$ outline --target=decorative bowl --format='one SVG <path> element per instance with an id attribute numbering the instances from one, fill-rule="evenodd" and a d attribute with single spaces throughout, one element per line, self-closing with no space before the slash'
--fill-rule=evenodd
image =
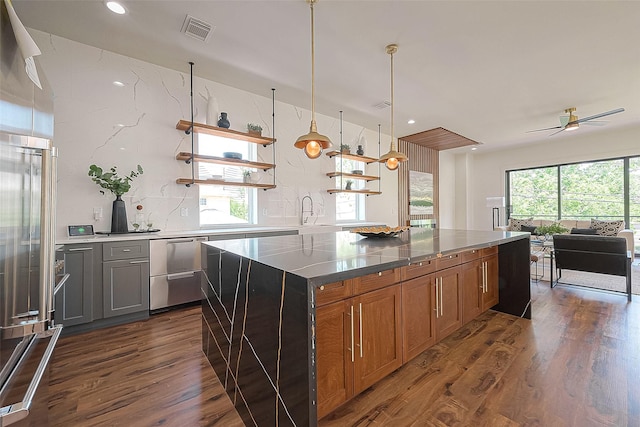
<path id="1" fill-rule="evenodd" d="M 232 159 L 236 159 L 241 160 L 242 158 L 242 154 L 237 152 L 223 152 L 223 157 Z"/>
<path id="2" fill-rule="evenodd" d="M 396 236 L 400 233 L 410 228 L 409 226 L 400 226 L 396 227 L 382 226 L 377 227 L 362 227 L 356 228 L 351 230 L 351 232 L 356 233 L 362 236 L 366 237 L 387 238 Z"/>
<path id="3" fill-rule="evenodd" d="M 352 170 L 351 173 L 357 175 L 363 175 L 363 171 L 361 170 Z"/>

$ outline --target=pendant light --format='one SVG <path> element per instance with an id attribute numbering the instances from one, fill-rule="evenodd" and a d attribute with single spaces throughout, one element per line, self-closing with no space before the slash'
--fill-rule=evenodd
<path id="1" fill-rule="evenodd" d="M 408 157 L 404 154 L 397 151 L 394 136 L 394 77 L 393 54 L 397 52 L 398 46 L 395 44 L 386 45 L 386 53 L 390 55 L 391 59 L 391 133 L 390 151 L 378 159 L 378 162 L 384 163 L 389 170 L 396 170 L 401 162 L 407 161 Z"/>
<path id="2" fill-rule="evenodd" d="M 304 149 L 305 155 L 311 159 L 319 158 L 323 150 L 332 146 L 330 139 L 326 136 L 318 133 L 315 118 L 315 65 L 314 50 L 315 46 L 314 37 L 314 5 L 318 0 L 305 0 L 310 4 L 311 14 L 311 75 L 312 85 L 311 90 L 312 104 L 311 108 L 312 116 L 309 133 L 301 136 L 297 139 L 294 145 L 297 148 Z"/>

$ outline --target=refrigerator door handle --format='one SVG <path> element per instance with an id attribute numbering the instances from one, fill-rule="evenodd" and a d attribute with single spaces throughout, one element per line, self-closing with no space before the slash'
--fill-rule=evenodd
<path id="1" fill-rule="evenodd" d="M 60 280 L 56 285 L 53 292 L 54 296 L 56 295 L 59 290 L 63 287 L 68 279 L 69 279 L 70 275 L 71 274 L 67 273 L 63 275 L 63 276 Z"/>
<path id="2" fill-rule="evenodd" d="M 37 389 L 44 374 L 55 347 L 58 339 L 62 330 L 62 326 L 57 326 L 44 333 L 47 335 L 51 334 L 51 338 L 35 373 L 26 392 L 22 401 L 11 405 L 0 408 L 0 426 L 7 426 L 15 423 L 25 418 L 29 415 L 30 408 Z M 18 364 L 23 363 L 22 359 Z"/>

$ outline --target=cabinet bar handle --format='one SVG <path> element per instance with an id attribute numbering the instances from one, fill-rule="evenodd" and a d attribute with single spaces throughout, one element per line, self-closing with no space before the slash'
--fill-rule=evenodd
<path id="1" fill-rule="evenodd" d="M 122 252 L 131 252 L 131 249 L 123 249 Z"/>
<path id="2" fill-rule="evenodd" d="M 130 261 L 129 264 L 136 264 L 149 263 L 149 260 L 141 260 L 137 261 Z"/>
<path id="3" fill-rule="evenodd" d="M 436 278 L 435 288 L 436 296 L 435 301 L 436 309 L 435 307 L 436 314 L 436 318 L 440 317 L 439 316 L 439 312 L 438 297 L 439 292 L 438 291 L 438 278 Z"/>
<path id="4" fill-rule="evenodd" d="M 352 364 L 354 361 L 354 308 L 352 304 L 350 308 L 351 334 L 351 349 L 350 347 L 351 354 L 351 358 Z"/>
<path id="5" fill-rule="evenodd" d="M 92 250 L 92 248 L 90 247 L 84 247 L 82 248 L 77 248 L 69 249 L 69 252 L 81 251 L 85 251 Z"/>
<path id="6" fill-rule="evenodd" d="M 440 315 L 443 316 L 443 279 L 444 278 L 440 277 Z"/>
<path id="7" fill-rule="evenodd" d="M 359 315 L 360 319 L 359 324 L 359 330 L 360 334 L 359 338 L 360 344 L 360 356 L 362 359 L 363 355 L 363 351 L 362 347 L 363 339 L 363 320 L 362 303 L 359 303 Z"/>
<path id="8" fill-rule="evenodd" d="M 483 280 L 484 292 L 486 293 L 488 289 L 488 265 L 486 261 L 482 263 L 484 267 L 483 270 L 484 275 L 483 276 Z"/>

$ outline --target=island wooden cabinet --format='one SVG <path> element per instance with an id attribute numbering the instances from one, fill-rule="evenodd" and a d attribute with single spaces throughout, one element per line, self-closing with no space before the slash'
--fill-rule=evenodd
<path id="1" fill-rule="evenodd" d="M 398 368 L 402 365 L 402 350 L 401 317 L 401 288 L 399 284 L 357 296 L 353 301 L 356 324 L 355 333 L 354 393 L 359 393 Z"/>
<path id="2" fill-rule="evenodd" d="M 465 263 L 461 265 L 461 282 L 463 297 L 463 324 L 467 323 L 479 315 L 482 311 L 482 260 L 478 259 Z"/>
<path id="3" fill-rule="evenodd" d="M 461 275 L 463 314 L 463 324 L 468 322 L 480 314 L 498 303 L 498 292 L 499 288 L 498 269 L 498 259 L 497 246 L 464 252 L 461 267 Z"/>
<path id="4" fill-rule="evenodd" d="M 434 288 L 435 292 L 435 302 L 434 307 L 436 315 L 436 319 L 435 323 L 436 329 L 436 339 L 439 340 L 447 336 L 462 326 L 462 305 L 460 279 L 460 267 L 456 266 L 435 272 L 435 284 Z"/>
<path id="5" fill-rule="evenodd" d="M 401 286 L 402 296 L 403 353 L 403 363 L 406 363 L 436 343 L 435 318 L 435 274 L 428 274 L 403 282 Z"/>
<path id="6" fill-rule="evenodd" d="M 499 303 L 499 279 L 498 256 L 498 246 L 492 246 L 494 247 L 482 249 L 482 260 L 484 267 L 484 287 L 482 291 L 482 311 L 484 312 Z"/>
<path id="7" fill-rule="evenodd" d="M 317 408 L 318 418 L 321 418 L 348 400 L 353 396 L 353 364 L 355 360 L 354 347 L 354 326 L 353 314 L 354 308 L 351 301 L 340 301 L 317 308 L 316 315 L 317 330 L 316 335 L 317 369 Z"/>
<path id="8" fill-rule="evenodd" d="M 327 414 L 355 395 L 402 366 L 401 300 L 401 284 L 395 284 L 338 301 L 321 305 L 352 288 L 349 280 L 344 282 L 327 285 L 316 293 L 316 300 L 319 305 L 316 310 L 316 334 L 318 419 Z M 367 288 L 377 288 L 375 277 L 379 277 L 381 283 L 389 283 L 391 277 L 397 276 L 400 272 L 391 270 L 380 274 L 365 276 L 357 281 Z"/>
<path id="9" fill-rule="evenodd" d="M 319 420 L 338 407 L 461 327 L 465 323 L 497 303 L 498 289 L 498 255 L 496 246 L 451 254 L 414 263 L 407 266 L 320 286 L 315 293 L 316 307 L 317 413 Z"/>

